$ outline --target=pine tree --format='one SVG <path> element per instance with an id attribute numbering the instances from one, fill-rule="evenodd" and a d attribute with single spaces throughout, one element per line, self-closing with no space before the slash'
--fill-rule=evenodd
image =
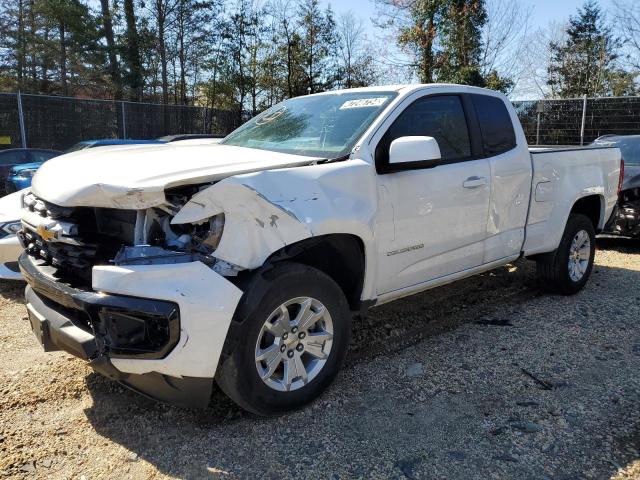
<path id="1" fill-rule="evenodd" d="M 548 84 L 551 88 L 553 96 L 569 98 L 585 95 L 596 96 L 620 95 L 634 90 L 632 75 L 623 71 L 616 62 L 619 57 L 620 42 L 612 33 L 611 29 L 606 23 L 603 13 L 595 1 L 589 0 L 578 12 L 577 16 L 571 17 L 566 32 L 566 40 L 562 43 L 550 43 L 551 59 L 548 68 Z"/>
<path id="2" fill-rule="evenodd" d="M 306 90 L 310 93 L 331 89 L 336 81 L 336 71 L 335 58 L 337 50 L 337 31 L 333 13 L 329 5 L 323 13 L 320 9 L 318 0 L 303 0 L 299 8 L 299 22 L 301 45 L 300 53 L 306 76 Z"/>
<path id="3" fill-rule="evenodd" d="M 487 19 L 484 0 L 449 0 L 442 22 L 442 30 L 441 49 L 439 64 L 438 81 L 483 86 L 485 85 L 485 80 L 480 71 L 481 41 L 482 29 Z"/>

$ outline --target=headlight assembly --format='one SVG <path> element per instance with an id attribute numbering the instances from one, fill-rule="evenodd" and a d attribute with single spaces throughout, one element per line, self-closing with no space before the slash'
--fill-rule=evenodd
<path id="1" fill-rule="evenodd" d="M 209 254 L 216 250 L 220 242 L 224 228 L 225 218 L 224 214 L 220 214 L 210 218 L 207 222 L 194 226 L 193 237 L 193 242 L 199 249 L 202 253 Z"/>

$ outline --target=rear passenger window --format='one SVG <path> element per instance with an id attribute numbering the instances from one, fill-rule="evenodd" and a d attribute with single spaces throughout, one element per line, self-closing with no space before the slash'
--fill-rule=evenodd
<path id="1" fill-rule="evenodd" d="M 456 161 L 471 158 L 471 148 L 470 139 L 463 107 L 460 98 L 454 95 L 424 97 L 418 100 L 405 109 L 395 121 L 382 138 L 376 149 L 376 164 L 379 171 L 384 171 L 389 161 L 389 149 L 391 144 L 395 139 L 406 136 L 430 136 L 436 139 L 439 145 L 443 162 Z"/>
<path id="2" fill-rule="evenodd" d="M 482 136 L 483 149 L 486 156 L 493 156 L 498 155 L 512 149 L 516 146 L 515 134 L 511 118 L 505 104 L 501 98 L 484 95 L 471 94 L 473 104 L 475 109 Z"/>

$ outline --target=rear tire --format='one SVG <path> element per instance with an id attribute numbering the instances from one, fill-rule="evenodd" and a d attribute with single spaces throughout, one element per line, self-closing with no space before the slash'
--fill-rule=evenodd
<path id="1" fill-rule="evenodd" d="M 589 218 L 581 214 L 570 214 L 559 246 L 557 250 L 537 260 L 537 271 L 543 288 L 548 291 L 565 295 L 573 295 L 580 291 L 586 283 L 592 271 L 595 253 L 595 229 Z"/>
<path id="2" fill-rule="evenodd" d="M 331 384 L 343 362 L 350 340 L 350 311 L 346 298 L 339 286 L 328 276 L 315 268 L 292 262 L 282 262 L 269 269 L 256 272 L 246 286 L 225 342 L 225 351 L 229 356 L 218 368 L 216 379 L 221 389 L 242 408 L 260 415 L 276 415 L 299 408 L 315 399 Z"/>

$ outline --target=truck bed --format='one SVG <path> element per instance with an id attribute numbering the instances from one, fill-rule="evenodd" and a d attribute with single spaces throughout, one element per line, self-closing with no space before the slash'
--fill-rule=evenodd
<path id="1" fill-rule="evenodd" d="M 601 217 L 598 222 L 598 229 L 603 228 L 617 200 L 616 192 L 619 179 L 621 153 L 616 147 L 586 146 L 580 147 L 551 146 L 530 148 L 533 172 L 530 208 L 527 224 L 524 249 L 525 256 L 554 250 L 559 243 L 564 230 L 565 224 L 572 207 L 579 198 L 595 195 L 601 195 L 605 204 L 600 206 Z"/>

